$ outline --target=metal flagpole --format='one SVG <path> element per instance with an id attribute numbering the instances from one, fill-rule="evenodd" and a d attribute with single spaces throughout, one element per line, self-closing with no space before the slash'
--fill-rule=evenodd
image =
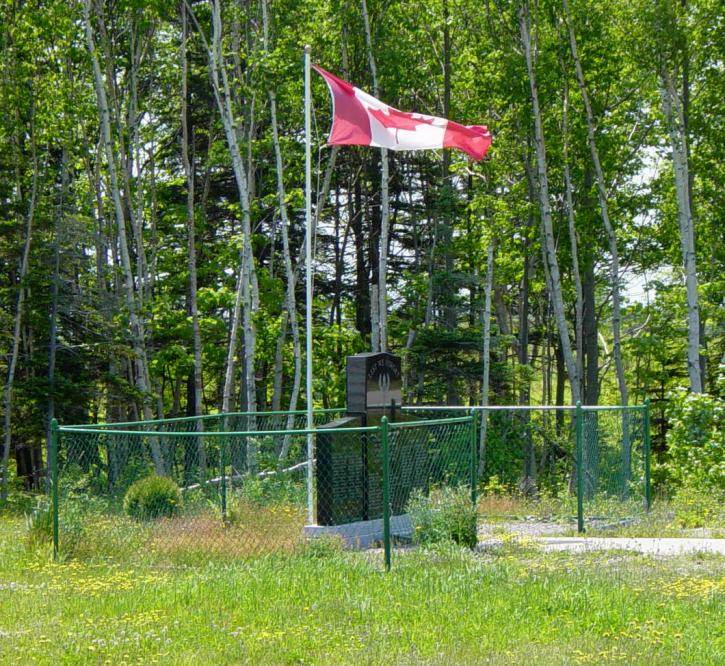
<path id="1" fill-rule="evenodd" d="M 314 424 L 313 417 L 312 364 L 312 321 L 313 291 L 312 268 L 313 226 L 311 206 L 311 118 L 310 45 L 306 45 L 304 49 L 304 94 L 305 102 L 304 106 L 305 120 L 305 204 L 306 226 L 306 389 L 307 411 L 307 428 L 312 429 Z M 309 524 L 314 524 L 313 491 L 313 479 L 314 443 L 312 433 L 307 433 L 307 519 Z"/>

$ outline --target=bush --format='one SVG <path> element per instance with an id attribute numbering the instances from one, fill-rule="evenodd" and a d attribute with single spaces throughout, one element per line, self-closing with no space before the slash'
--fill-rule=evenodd
<path id="1" fill-rule="evenodd" d="M 413 530 L 413 542 L 420 544 L 440 543 L 449 541 L 471 548 L 475 547 L 477 540 L 477 509 L 471 501 L 470 490 L 467 486 L 455 487 L 446 486 L 432 490 L 427 497 L 419 490 L 413 490 L 407 505 L 406 510 L 410 517 Z"/>
<path id="2" fill-rule="evenodd" d="M 140 520 L 150 520 L 162 517 L 172 517 L 179 511 L 182 501 L 181 493 L 177 484 L 169 478 L 152 475 L 134 482 L 128 489 L 124 499 L 124 510 L 130 517 Z"/>
<path id="3" fill-rule="evenodd" d="M 715 396 L 704 394 L 693 394 L 678 390 L 671 395 L 667 416 L 670 428 L 667 433 L 667 459 L 666 468 L 668 476 L 679 486 L 688 486 L 700 488 L 710 488 L 717 491 L 725 490 L 725 401 Z"/>

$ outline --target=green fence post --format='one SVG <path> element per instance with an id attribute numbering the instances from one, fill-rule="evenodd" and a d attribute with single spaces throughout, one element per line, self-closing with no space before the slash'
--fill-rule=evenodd
<path id="1" fill-rule="evenodd" d="M 470 444 L 470 472 L 471 500 L 475 508 L 477 501 L 477 418 L 475 410 L 471 410 L 471 421 Z"/>
<path id="2" fill-rule="evenodd" d="M 227 441 L 227 438 L 221 438 L 220 443 L 220 500 L 222 521 L 226 522 L 227 513 L 226 480 L 226 469 L 225 450 Z"/>
<path id="3" fill-rule="evenodd" d="M 577 486 L 577 524 L 579 533 L 584 533 L 583 497 L 584 489 L 583 456 L 583 412 L 581 402 L 577 400 L 576 407 L 576 422 L 575 426 L 576 440 L 576 464 Z"/>
<path id="4" fill-rule="evenodd" d="M 382 488 L 383 500 L 383 535 L 385 566 L 385 570 L 389 571 L 391 567 L 391 541 L 390 518 L 391 509 L 390 498 L 390 463 L 388 433 L 388 419 L 383 415 L 380 426 L 381 448 L 383 468 Z"/>
<path id="5" fill-rule="evenodd" d="M 645 508 L 648 513 L 651 507 L 651 477 L 650 460 L 651 452 L 650 429 L 650 399 L 646 397 L 644 408 L 644 436 L 645 492 Z"/>
<path id="6" fill-rule="evenodd" d="M 58 421 L 54 418 L 51 421 L 50 461 L 51 485 L 52 521 L 53 551 L 53 560 L 57 562 L 59 550 L 59 514 L 58 481 L 58 459 L 59 430 Z"/>

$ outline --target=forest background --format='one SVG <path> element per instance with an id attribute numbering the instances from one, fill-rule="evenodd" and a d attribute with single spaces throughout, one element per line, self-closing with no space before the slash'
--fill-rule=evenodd
<path id="1" fill-rule="evenodd" d="M 320 77 L 313 78 L 315 258 L 315 406 L 343 407 L 345 355 L 384 348 L 403 356 L 405 402 L 445 404 L 632 404 L 653 399 L 653 450 L 665 459 L 668 432 L 692 394 L 711 431 L 723 412 L 723 153 L 725 142 L 722 73 L 725 34 L 721 5 L 713 0 L 502 1 L 255 0 L 86 0 L 34 2 L 0 1 L 0 371 L 4 379 L 2 460 L 20 475 L 43 469 L 49 424 L 166 417 L 232 410 L 303 409 L 304 174 L 302 45 L 310 43 L 314 61 L 396 107 L 490 126 L 494 146 L 480 164 L 452 151 L 385 153 L 379 149 L 324 146 L 331 115 L 329 95 Z"/>

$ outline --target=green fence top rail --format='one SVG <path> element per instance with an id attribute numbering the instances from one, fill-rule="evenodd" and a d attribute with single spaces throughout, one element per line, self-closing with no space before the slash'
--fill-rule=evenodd
<path id="1" fill-rule="evenodd" d="M 449 405 L 451 406 L 431 405 L 412 405 L 401 407 L 401 410 L 410 412 L 421 411 L 438 411 L 442 412 L 451 411 L 559 411 L 576 411 L 576 405 L 493 405 L 483 406 L 479 405 L 471 406 Z M 639 410 L 646 409 L 647 405 L 645 403 L 636 405 L 581 405 L 582 411 L 612 411 Z"/>
<path id="2" fill-rule="evenodd" d="M 462 417 L 457 417 L 436 419 L 416 421 L 397 422 L 399 423 L 388 422 L 388 427 L 391 429 L 395 429 L 414 428 L 424 426 L 431 426 L 447 424 L 463 423 L 470 422 L 470 415 Z"/>
<path id="3" fill-rule="evenodd" d="M 209 414 L 198 416 L 175 417 L 160 419 L 140 421 L 109 422 L 85 424 L 71 424 L 62 428 L 73 428 L 79 430 L 94 430 L 106 428 L 109 426 L 125 426 L 147 424 L 161 424 L 187 422 L 201 420 L 220 419 L 232 417 L 242 417 L 246 416 L 253 417 L 276 416 L 303 415 L 307 414 L 306 410 L 295 410 L 289 411 L 280 410 L 276 411 L 236 412 Z M 312 414 L 325 414 L 340 413 L 346 411 L 345 407 L 336 408 L 316 409 Z"/>
<path id="4" fill-rule="evenodd" d="M 128 430 L 122 428 L 130 426 L 153 426 L 167 424 L 245 417 L 256 418 L 293 416 L 306 414 L 306 410 L 292 411 L 238 412 L 212 414 L 195 417 L 180 417 L 154 420 L 65 425 L 59 427 L 59 432 L 70 433 L 92 432 L 99 434 L 176 437 L 203 436 L 208 437 L 237 436 L 306 435 L 315 433 L 321 428 L 304 429 L 246 430 L 198 431 Z M 400 408 L 408 413 L 423 412 L 436 412 L 445 413 L 465 412 L 466 416 L 457 416 L 393 423 L 388 424 L 393 429 L 412 428 L 467 421 L 472 413 L 484 411 L 490 412 L 501 411 L 577 411 L 577 405 L 550 405 L 532 406 L 510 405 L 470 406 L 413 405 Z M 648 409 L 648 402 L 638 405 L 600 405 L 580 406 L 581 411 L 635 411 Z M 324 432 L 368 432 L 379 430 L 379 426 L 336 428 L 324 428 Z M 336 414 L 345 412 L 345 407 L 315 410 L 314 414 Z"/>
<path id="5" fill-rule="evenodd" d="M 178 431 L 138 430 L 118 429 L 124 426 L 140 426 L 175 421 L 170 419 L 161 421 L 145 421 L 96 424 L 92 427 L 84 425 L 77 425 L 59 426 L 59 432 L 66 433 L 125 436 L 175 438 L 202 437 L 247 437 L 311 435 L 319 433 L 355 433 L 380 431 L 381 426 L 333 427 L 321 427 L 294 429 L 259 430 L 199 431 Z M 395 430 L 425 427 L 470 422 L 471 415 L 394 423 L 389 423 L 388 427 Z M 301 413 L 305 412 L 256 412 L 219 415 L 219 417 L 244 415 L 262 417 L 269 414 L 278 415 Z M 340 410 L 326 410 L 327 413 L 334 413 Z M 187 417 L 178 420 L 187 421 Z"/>
<path id="6" fill-rule="evenodd" d="M 340 428 L 323 428 L 288 430 L 218 431 L 184 431 L 180 432 L 129 430 L 122 430 L 95 428 L 91 429 L 71 426 L 60 426 L 58 431 L 62 433 L 99 434 L 166 438 L 170 437 L 175 438 L 246 437 L 312 435 L 319 433 L 354 433 L 379 431 L 379 426 Z M 426 422 L 417 422 L 423 424 Z"/>

